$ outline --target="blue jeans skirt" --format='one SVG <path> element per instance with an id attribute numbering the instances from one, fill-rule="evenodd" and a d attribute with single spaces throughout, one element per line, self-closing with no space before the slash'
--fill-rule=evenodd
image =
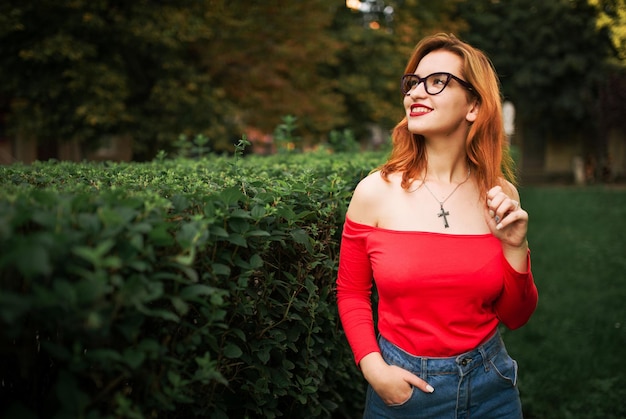
<path id="1" fill-rule="evenodd" d="M 430 384 L 436 390 L 432 393 L 425 393 L 414 387 L 411 397 L 404 403 L 396 405 L 386 405 L 370 386 L 368 387 L 364 415 L 365 419 L 393 418 L 464 419 L 474 418 L 487 419 L 495 418 L 518 419 L 523 418 L 517 383 L 517 363 L 508 354 L 498 331 L 488 341 L 473 350 L 454 357 L 442 358 L 417 357 L 407 353 L 382 337 L 379 337 L 379 344 L 383 358 L 388 364 L 398 366 L 415 374 Z"/>

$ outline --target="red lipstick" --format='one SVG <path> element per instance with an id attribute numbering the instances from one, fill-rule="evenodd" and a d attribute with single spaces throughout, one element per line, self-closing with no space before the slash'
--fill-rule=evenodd
<path id="1" fill-rule="evenodd" d="M 419 116 L 424 115 L 431 112 L 433 109 L 425 105 L 421 104 L 412 104 L 410 108 L 410 116 L 415 117 Z"/>

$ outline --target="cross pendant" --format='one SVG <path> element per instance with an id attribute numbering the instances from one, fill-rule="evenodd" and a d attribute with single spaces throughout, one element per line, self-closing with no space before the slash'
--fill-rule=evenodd
<path id="1" fill-rule="evenodd" d="M 438 213 L 438 217 L 443 217 L 444 221 L 444 226 L 445 228 L 449 228 L 447 217 L 449 214 L 449 212 L 445 211 L 442 204 L 440 204 L 441 213 Z"/>

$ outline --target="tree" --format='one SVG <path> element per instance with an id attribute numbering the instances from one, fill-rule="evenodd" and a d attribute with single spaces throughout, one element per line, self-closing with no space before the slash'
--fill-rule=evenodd
<path id="1" fill-rule="evenodd" d="M 192 0 L 154 4 L 145 1 L 131 2 L 108 0 L 97 1 L 81 0 L 44 0 L 38 1 L 10 0 L 1 5 L 0 54 L 2 58 L 0 77 L 3 81 L 0 93 L 10 110 L 9 122 L 13 132 L 36 136 L 41 141 L 78 139 L 87 147 L 95 145 L 102 136 L 132 134 L 139 153 L 148 151 L 151 146 L 159 147 L 187 127 L 198 129 L 210 123 L 211 115 L 201 114 L 194 110 L 220 107 L 219 90 L 213 89 L 200 65 L 194 45 L 210 36 L 210 29 L 203 24 L 203 13 L 209 2 Z"/>
<path id="2" fill-rule="evenodd" d="M 229 137 L 241 134 L 243 125 L 253 125 L 270 131 L 284 114 L 296 112 L 315 130 L 326 130 L 343 117 L 342 101 L 332 90 L 333 82 L 319 77 L 315 71 L 319 65 L 333 60 L 335 48 L 325 28 L 336 10 L 323 0 L 296 2 L 283 0 L 270 3 L 214 0 L 187 0 L 162 2 L 105 0 L 10 0 L 0 5 L 0 53 L 2 57 L 0 98 L 9 112 L 9 122 L 12 132 L 36 136 L 40 141 L 77 139 L 86 146 L 94 146 L 106 135 L 130 135 L 134 140 L 135 151 L 139 157 L 148 158 L 177 139 L 180 134 L 204 133 L 212 139 L 214 149 L 228 148 Z"/>
<path id="3" fill-rule="evenodd" d="M 524 149 L 536 158 L 535 164 L 542 166 L 543 146 L 546 137 L 561 141 L 581 137 L 590 148 L 597 135 L 598 129 L 595 111 L 599 86 L 604 76 L 604 64 L 613 54 L 607 30 L 598 30 L 595 24 L 599 11 L 585 0 L 558 0 L 547 2 L 537 2 L 530 0 L 512 0 L 505 2 L 493 0 L 475 0 L 459 4 L 458 13 L 468 24 L 468 29 L 462 36 L 471 43 L 485 50 L 492 59 L 501 79 L 503 94 L 516 105 L 518 118 L 524 131 Z"/>
<path id="4" fill-rule="evenodd" d="M 626 108 L 626 0 L 590 0 L 590 3 L 599 9 L 599 17 L 597 23 L 598 29 L 608 31 L 615 51 L 615 57 L 606 63 L 605 75 L 600 85 L 597 109 L 597 117 L 604 137 L 608 136 L 612 129 L 618 129 L 626 134 L 626 120 L 623 115 Z"/>
<path id="5" fill-rule="evenodd" d="M 419 40 L 429 34 L 446 29 L 454 31 L 460 27 L 460 22 L 456 22 L 448 18 L 458 0 L 444 0 L 436 2 L 427 2 L 415 0 L 382 1 L 378 0 L 371 6 L 363 9 L 370 11 L 364 13 L 344 8 L 337 11 L 332 28 L 335 35 L 341 43 L 341 48 L 336 62 L 326 68 L 328 77 L 338 80 L 337 91 L 344 99 L 347 113 L 346 126 L 355 131 L 360 138 L 366 135 L 368 125 L 375 124 L 389 130 L 403 117 L 402 98 L 399 88 L 399 81 L 412 51 Z"/>
<path id="6" fill-rule="evenodd" d="M 617 53 L 618 59 L 622 61 L 626 60 L 626 0 L 589 0 L 589 3 L 599 10 L 599 14 L 596 26 L 600 29 L 604 29 L 608 30 L 614 47 Z"/>
<path id="7" fill-rule="evenodd" d="M 343 2 L 332 0 L 291 1 L 195 0 L 134 1 L 108 0 L 8 0 L 0 4 L 0 111 L 7 112 L 10 132 L 47 141 L 76 140 L 86 148 L 95 147 L 104 136 L 120 136 L 132 138 L 136 158 L 149 160 L 159 149 L 167 149 L 184 133 L 191 139 L 199 133 L 209 138 L 212 150 L 229 150 L 247 126 L 270 134 L 286 115 L 296 116 L 302 138 L 314 142 L 333 129 L 350 128 L 357 131 L 370 122 L 389 128 L 403 115 L 397 83 L 410 52 L 420 37 L 449 21 L 440 17 L 460 0 L 447 0 L 434 3 L 413 0 L 377 1 L 395 10 L 377 30 L 363 26 L 362 16 L 349 11 Z"/>
<path id="8" fill-rule="evenodd" d="M 209 41 L 202 45 L 203 61 L 214 84 L 223 88 L 225 99 L 232 101 L 235 106 L 234 112 L 228 116 L 237 120 L 242 125 L 251 126 L 271 133 L 285 115 L 293 115 L 298 118 L 299 126 L 311 137 L 316 137 L 343 123 L 345 119 L 345 109 L 343 99 L 336 91 L 337 81 L 326 77 L 320 72 L 320 68 L 337 61 L 336 55 L 340 45 L 332 35 L 329 28 L 337 9 L 345 7 L 341 3 L 325 0 L 295 1 L 279 0 L 273 1 L 227 1 L 217 13 L 212 12 L 210 25 L 216 29 Z"/>

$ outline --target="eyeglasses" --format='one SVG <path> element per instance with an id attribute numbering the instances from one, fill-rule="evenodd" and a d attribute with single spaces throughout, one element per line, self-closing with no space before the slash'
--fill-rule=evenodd
<path id="1" fill-rule="evenodd" d="M 452 79 L 456 80 L 456 81 L 468 90 L 474 93 L 476 92 L 472 85 L 456 76 L 452 74 L 444 72 L 434 73 L 422 78 L 414 74 L 406 74 L 401 77 L 401 90 L 404 95 L 407 95 L 414 88 L 423 82 L 426 93 L 430 95 L 436 95 L 442 92 L 451 80 Z"/>

